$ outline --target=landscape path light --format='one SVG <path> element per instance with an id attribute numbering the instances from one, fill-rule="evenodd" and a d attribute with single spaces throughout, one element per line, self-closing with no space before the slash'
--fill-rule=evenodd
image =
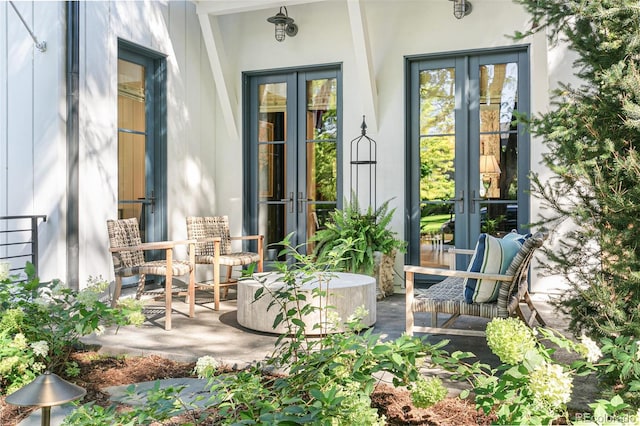
<path id="1" fill-rule="evenodd" d="M 83 397 L 86 393 L 85 389 L 61 378 L 57 375 L 47 371 L 28 384 L 9 395 L 5 399 L 6 403 L 19 406 L 27 406 L 42 407 L 41 426 L 50 426 L 51 407 L 60 405 Z"/>

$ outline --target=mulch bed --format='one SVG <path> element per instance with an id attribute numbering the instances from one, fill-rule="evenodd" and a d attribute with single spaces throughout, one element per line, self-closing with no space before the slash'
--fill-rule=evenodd
<path id="1" fill-rule="evenodd" d="M 94 401 L 101 406 L 110 406 L 109 395 L 102 390 L 107 387 L 169 378 L 194 377 L 193 371 L 195 363 L 178 362 L 152 355 L 141 357 L 118 356 L 110 357 L 93 352 L 75 352 L 72 357 L 79 365 L 81 371 L 78 377 L 66 379 L 86 389 L 87 393 L 82 402 Z M 408 391 L 380 383 L 372 395 L 372 405 L 385 415 L 389 425 L 439 425 L 443 426 L 490 425 L 492 419 L 478 412 L 471 403 L 454 398 L 449 398 L 427 409 L 414 408 Z M 5 404 L 4 397 L 0 397 L 0 426 L 15 426 L 32 412 L 33 408 Z M 179 424 L 181 419 L 177 418 L 166 424 Z"/>

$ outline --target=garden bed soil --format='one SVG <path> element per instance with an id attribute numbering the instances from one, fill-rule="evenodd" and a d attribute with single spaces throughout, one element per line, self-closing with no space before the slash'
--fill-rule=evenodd
<path id="1" fill-rule="evenodd" d="M 86 389 L 88 393 L 82 401 L 84 403 L 92 401 L 102 406 L 110 406 L 109 395 L 102 390 L 107 387 L 169 378 L 192 377 L 195 363 L 177 362 L 153 355 L 142 357 L 109 357 L 93 352 L 80 352 L 72 354 L 73 359 L 79 364 L 80 372 L 79 377 L 66 379 Z M 389 425 L 450 425 L 454 426 L 473 425 L 490 425 L 492 420 L 475 410 L 472 403 L 455 398 L 449 398 L 427 409 L 420 409 L 413 406 L 409 393 L 403 389 L 398 389 L 385 384 L 379 384 L 372 396 L 372 403 L 387 419 Z M 33 408 L 5 404 L 4 397 L 0 397 L 0 426 L 14 426 L 29 415 Z M 163 425 L 178 425 L 184 422 L 178 417 Z"/>

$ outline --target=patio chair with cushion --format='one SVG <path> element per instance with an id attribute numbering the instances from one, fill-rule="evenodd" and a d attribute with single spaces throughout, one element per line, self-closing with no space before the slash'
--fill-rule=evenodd
<path id="1" fill-rule="evenodd" d="M 187 303 L 189 303 L 189 317 L 194 317 L 195 283 L 195 267 L 194 263 L 195 249 L 195 241 L 166 241 L 142 243 L 137 218 L 107 220 L 107 226 L 115 276 L 115 287 L 112 299 L 112 306 L 116 306 L 121 293 L 123 277 L 139 276 L 136 296 L 137 300 L 144 295 L 149 295 L 155 298 L 165 295 L 165 329 L 170 331 L 171 327 L 172 298 L 174 294 L 185 295 Z M 146 275 L 155 275 L 165 277 L 165 284 L 163 288 L 153 289 L 145 289 Z M 189 245 L 189 261 L 173 260 L 174 248 L 179 245 Z M 165 260 L 159 260 L 145 261 L 144 252 L 151 250 L 165 250 Z M 174 287 L 173 276 L 188 276 L 188 289 Z"/>
<path id="2" fill-rule="evenodd" d="M 462 315 L 492 319 L 516 316 L 532 327 L 536 320 L 543 327 L 545 323 L 528 293 L 528 272 L 535 250 L 541 247 L 547 236 L 545 232 L 524 236 L 513 232 L 500 239 L 484 234 L 480 236 L 475 250 L 451 249 L 451 269 L 443 269 L 408 265 L 404 267 L 406 278 L 406 331 L 410 336 L 415 331 L 437 334 L 483 336 L 485 331 L 449 328 Z M 415 274 L 426 274 L 448 277 L 426 289 L 415 289 Z M 469 266 L 466 271 L 455 270 L 455 254 L 473 255 Z M 415 313 L 431 313 L 431 326 L 414 326 Z M 438 325 L 438 317 L 440 313 L 450 315 L 442 325 Z M 523 310 L 523 305 L 527 305 L 528 309 Z"/>
<path id="3" fill-rule="evenodd" d="M 219 311 L 220 299 L 220 288 L 225 287 L 225 298 L 229 287 L 237 284 L 237 280 L 232 278 L 233 266 L 246 266 L 254 263 L 257 264 L 257 272 L 263 272 L 263 249 L 264 239 L 263 235 L 230 236 L 228 216 L 220 216 L 198 217 L 192 216 L 187 218 L 187 234 L 189 239 L 197 240 L 195 251 L 195 263 L 213 265 L 213 285 L 203 282 L 196 283 L 196 288 L 213 289 L 214 295 L 214 309 Z M 257 252 L 232 251 L 232 244 L 233 240 L 257 240 Z M 220 265 L 226 266 L 226 281 L 220 281 Z"/>

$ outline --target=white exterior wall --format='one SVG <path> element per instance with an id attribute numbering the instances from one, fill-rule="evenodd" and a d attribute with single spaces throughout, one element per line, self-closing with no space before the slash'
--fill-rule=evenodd
<path id="1" fill-rule="evenodd" d="M 473 12 L 459 21 L 452 15 L 452 2 L 421 0 L 360 0 L 364 14 L 373 76 L 377 90 L 376 121 L 369 116 L 367 134 L 378 142 L 377 187 L 377 200 L 394 199 L 389 206 L 398 208 L 392 225 L 400 235 L 404 235 L 405 177 L 405 56 L 494 48 L 516 45 L 530 45 L 532 112 L 545 111 L 549 105 L 549 88 L 557 87 L 557 79 L 567 80 L 572 74 L 570 61 L 566 59 L 566 50 L 561 47 L 551 49 L 543 33 L 516 43 L 508 36 L 529 27 L 529 17 L 522 7 L 509 0 L 473 0 Z M 273 37 L 273 26 L 265 21 L 277 11 L 277 7 L 245 13 L 217 16 L 226 53 L 228 83 L 237 101 L 242 97 L 241 76 L 243 71 L 283 68 L 328 63 L 341 63 L 343 68 L 343 152 L 344 194 L 349 194 L 349 140 L 360 135 L 361 116 L 369 111 L 363 101 L 370 97 L 362 91 L 361 76 L 358 72 L 346 0 L 330 0 L 307 4 L 291 4 L 286 9 L 299 27 L 298 35 L 279 44 Z M 242 169 L 227 159 L 241 157 L 241 140 L 225 140 L 226 135 L 217 133 L 216 183 L 228 178 L 234 183 L 242 180 Z M 225 200 L 224 211 L 236 217 L 242 217 L 241 185 L 218 186 L 218 200 Z M 531 169 L 541 173 L 541 141 L 531 140 Z M 545 291 L 552 285 L 558 285 L 557 280 L 543 282 L 535 275 L 532 280 L 533 290 Z M 237 126 L 241 130 L 241 103 L 233 103 Z M 539 208 L 539 200 L 531 199 L 533 221 Z M 224 131 L 222 115 L 217 115 L 217 132 Z M 400 254 L 396 261 L 396 269 L 401 272 L 404 259 Z M 377 129 L 370 125 L 377 121 Z"/>
<path id="2" fill-rule="evenodd" d="M 214 197 L 204 196 L 203 187 L 213 189 L 214 129 L 214 100 L 213 82 L 193 3 L 185 1 L 159 2 L 155 1 L 135 2 L 114 1 L 110 2 L 85 2 L 81 3 L 80 142 L 80 254 L 80 278 L 98 274 L 113 278 L 111 259 L 107 252 L 106 220 L 114 218 L 117 211 L 117 40 L 122 39 L 167 55 L 167 126 L 168 238 L 173 239 L 186 239 L 186 217 L 196 205 L 201 205 L 202 210 L 212 211 Z M 178 255 L 184 255 L 184 249 Z"/>
<path id="3" fill-rule="evenodd" d="M 47 47 L 45 52 L 39 51 L 16 13 L 8 2 L 1 2 L 0 7 L 0 216 L 17 215 L 47 215 L 47 221 L 39 224 L 40 258 L 40 276 L 49 278 L 64 277 L 66 273 L 64 209 L 66 205 L 66 150 L 65 116 L 64 33 L 59 29 L 63 27 L 64 11 L 61 3 L 47 2 L 14 2 L 17 9 L 39 41 L 46 41 Z"/>
<path id="4" fill-rule="evenodd" d="M 214 132 L 215 95 L 214 86 L 193 3 L 188 1 L 97 1 L 80 3 L 80 100 L 79 219 L 80 286 L 84 285 L 90 275 L 114 279 L 107 241 L 106 220 L 117 216 L 117 43 L 120 38 L 167 55 L 167 84 L 168 206 L 184 206 L 168 209 L 169 238 L 186 238 L 185 216 L 192 205 L 211 211 L 214 197 L 202 197 L 202 189 L 213 190 Z M 66 278 L 65 213 L 67 200 L 65 54 L 65 2 L 14 2 L 38 39 L 47 41 L 47 52 L 39 52 L 8 2 L 0 3 L 0 202 L 0 215 L 46 214 L 49 220 L 40 226 L 40 274 L 43 279 Z"/>
<path id="5" fill-rule="evenodd" d="M 102 1 L 82 2 L 80 8 L 81 41 L 80 52 L 80 285 L 91 275 L 113 278 L 105 221 L 115 216 L 117 205 L 117 41 L 119 37 L 167 55 L 168 124 L 168 238 L 183 239 L 186 235 L 186 215 L 229 214 L 234 235 L 242 229 L 242 72 L 341 62 L 343 71 L 344 194 L 349 194 L 349 141 L 360 134 L 362 115 L 367 113 L 368 135 L 378 141 L 377 200 L 394 199 L 391 206 L 398 208 L 392 225 L 401 236 L 404 232 L 405 92 L 404 69 L 406 56 L 510 46 L 515 43 L 506 36 L 527 28 L 529 19 L 522 8 L 509 0 L 473 0 L 473 12 L 459 21 L 452 16 L 452 3 L 445 0 L 360 0 L 369 46 L 371 71 L 377 90 L 376 116 L 372 118 L 358 65 L 352 37 L 347 0 L 328 0 L 309 3 L 283 0 L 299 28 L 298 35 L 279 44 L 273 37 L 273 26 L 265 19 L 277 12 L 280 4 L 253 2 L 255 10 L 208 16 L 220 30 L 224 55 L 221 59 L 229 100 L 218 98 L 196 11 L 197 5 L 187 1 Z M 64 2 L 16 2 L 37 36 L 48 43 L 47 52 L 39 53 L 7 2 L 0 6 L 0 214 L 47 214 L 50 218 L 41 228 L 41 274 L 44 279 L 67 276 L 65 237 L 66 179 Z M 548 89 L 571 77 L 571 66 L 562 47 L 550 49 L 543 34 L 518 43 L 530 45 L 532 111 L 545 111 L 549 105 Z M 531 168 L 540 172 L 541 144 L 533 139 L 531 147 Z M 238 135 L 229 132 L 223 108 L 230 103 Z M 531 200 L 533 220 L 540 207 L 536 199 Z M 236 0 L 218 0 L 211 3 L 245 4 Z M 397 265 L 399 271 L 404 258 L 399 255 Z M 534 276 L 534 288 L 547 289 L 539 285 Z"/>

